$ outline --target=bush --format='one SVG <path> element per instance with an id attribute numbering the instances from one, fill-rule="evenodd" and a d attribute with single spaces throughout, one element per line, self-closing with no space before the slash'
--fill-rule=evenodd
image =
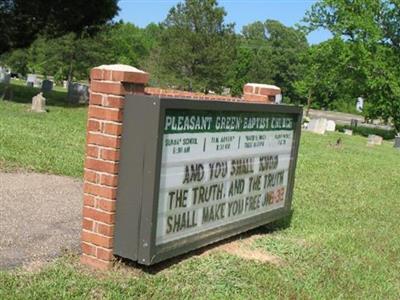
<path id="1" fill-rule="evenodd" d="M 396 135 L 396 131 L 394 130 L 388 130 L 379 128 L 375 128 L 362 126 L 358 126 L 356 127 L 348 125 L 340 125 L 336 124 L 336 130 L 340 132 L 344 132 L 345 129 L 348 129 L 353 130 L 353 133 L 356 134 L 366 137 L 368 137 L 368 135 L 376 135 L 380 136 L 385 140 L 390 140 L 394 139 Z"/>

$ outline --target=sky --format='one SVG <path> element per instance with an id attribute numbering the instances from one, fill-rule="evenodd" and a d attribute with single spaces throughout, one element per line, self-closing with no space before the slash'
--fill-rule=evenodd
<path id="1" fill-rule="evenodd" d="M 264 21 L 268 19 L 278 20 L 287 26 L 292 26 L 301 21 L 307 11 L 315 1 L 311 0 L 218 0 L 219 5 L 224 7 L 227 13 L 225 20 L 229 23 L 235 23 L 236 32 L 240 32 L 243 26 L 256 21 Z M 182 1 L 168 0 L 119 0 L 120 11 L 116 21 L 121 19 L 126 22 L 130 22 L 140 27 L 144 27 L 152 22 L 157 23 L 163 21 L 166 17 L 170 8 Z M 308 40 L 310 44 L 316 44 L 330 38 L 329 32 L 323 30 L 319 30 L 310 34 Z"/>

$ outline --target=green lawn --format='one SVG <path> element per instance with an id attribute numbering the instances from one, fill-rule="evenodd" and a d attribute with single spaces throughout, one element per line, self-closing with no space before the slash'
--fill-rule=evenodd
<path id="1" fill-rule="evenodd" d="M 14 93 L 14 102 L 0 100 L 0 166 L 7 170 L 21 168 L 39 172 L 47 172 L 77 177 L 83 176 L 83 169 L 84 149 L 87 108 L 65 105 L 66 91 L 56 91 L 46 94 L 48 113 L 33 113 L 29 111 L 31 106 L 31 98 L 38 93 L 39 89 L 20 86 L 15 80 L 12 85 Z M 4 87 L 0 86 L 0 96 Z"/>
<path id="2" fill-rule="evenodd" d="M 312 299 L 399 299 L 400 291 L 400 151 L 393 148 L 393 144 L 388 142 L 374 148 L 366 148 L 366 139 L 358 136 L 351 137 L 336 133 L 323 136 L 303 133 L 300 151 L 294 197 L 294 213 L 289 227 L 269 226 L 248 247 L 278 256 L 283 262 L 281 266 L 250 261 L 222 252 L 214 252 L 209 255 L 188 257 L 163 269 L 140 269 L 132 267 L 118 267 L 108 272 L 92 272 L 78 265 L 78 256 L 65 256 L 39 270 L 31 271 L 17 270 L 0 272 L 0 299 L 58 299 L 62 298 L 125 299 L 131 298 L 156 299 Z M 33 170 L 81 177 L 84 148 L 86 108 L 68 108 L 58 104 L 50 106 L 48 114 L 36 115 L 29 113 L 26 104 L 5 102 L 0 104 L 0 159 L 4 166 L 28 168 Z M 342 138 L 344 145 L 340 148 L 332 147 L 338 137 Z"/>

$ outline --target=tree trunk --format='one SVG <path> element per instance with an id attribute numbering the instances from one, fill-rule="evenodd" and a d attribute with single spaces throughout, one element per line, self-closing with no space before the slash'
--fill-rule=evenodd
<path id="1" fill-rule="evenodd" d="M 311 89 L 309 89 L 308 93 L 307 102 L 307 106 L 306 115 L 308 118 L 309 114 L 310 108 L 312 101 L 312 94 Z"/>
<path id="2" fill-rule="evenodd" d="M 73 57 L 71 57 L 70 62 L 68 73 L 68 79 L 67 77 L 68 85 L 71 83 L 72 83 L 73 75 Z"/>

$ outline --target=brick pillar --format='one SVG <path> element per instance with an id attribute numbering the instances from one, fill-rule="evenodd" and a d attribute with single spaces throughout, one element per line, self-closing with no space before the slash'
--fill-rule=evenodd
<path id="1" fill-rule="evenodd" d="M 144 85 L 148 82 L 149 74 L 135 68 L 123 65 L 106 65 L 91 69 L 90 97 L 88 115 L 86 156 L 84 174 L 84 196 L 81 244 L 82 251 L 81 262 L 97 268 L 105 269 L 111 266 L 113 257 L 113 235 L 115 220 L 115 214 L 117 183 L 119 164 L 119 154 L 122 125 L 122 119 L 125 95 L 130 94 L 144 94 Z"/>
<path id="2" fill-rule="evenodd" d="M 279 87 L 271 85 L 264 84 L 250 83 L 249 83 L 244 86 L 243 91 L 243 99 L 246 101 L 250 102 L 271 103 L 275 103 L 275 101 L 276 95 L 281 94 L 281 90 Z"/>

